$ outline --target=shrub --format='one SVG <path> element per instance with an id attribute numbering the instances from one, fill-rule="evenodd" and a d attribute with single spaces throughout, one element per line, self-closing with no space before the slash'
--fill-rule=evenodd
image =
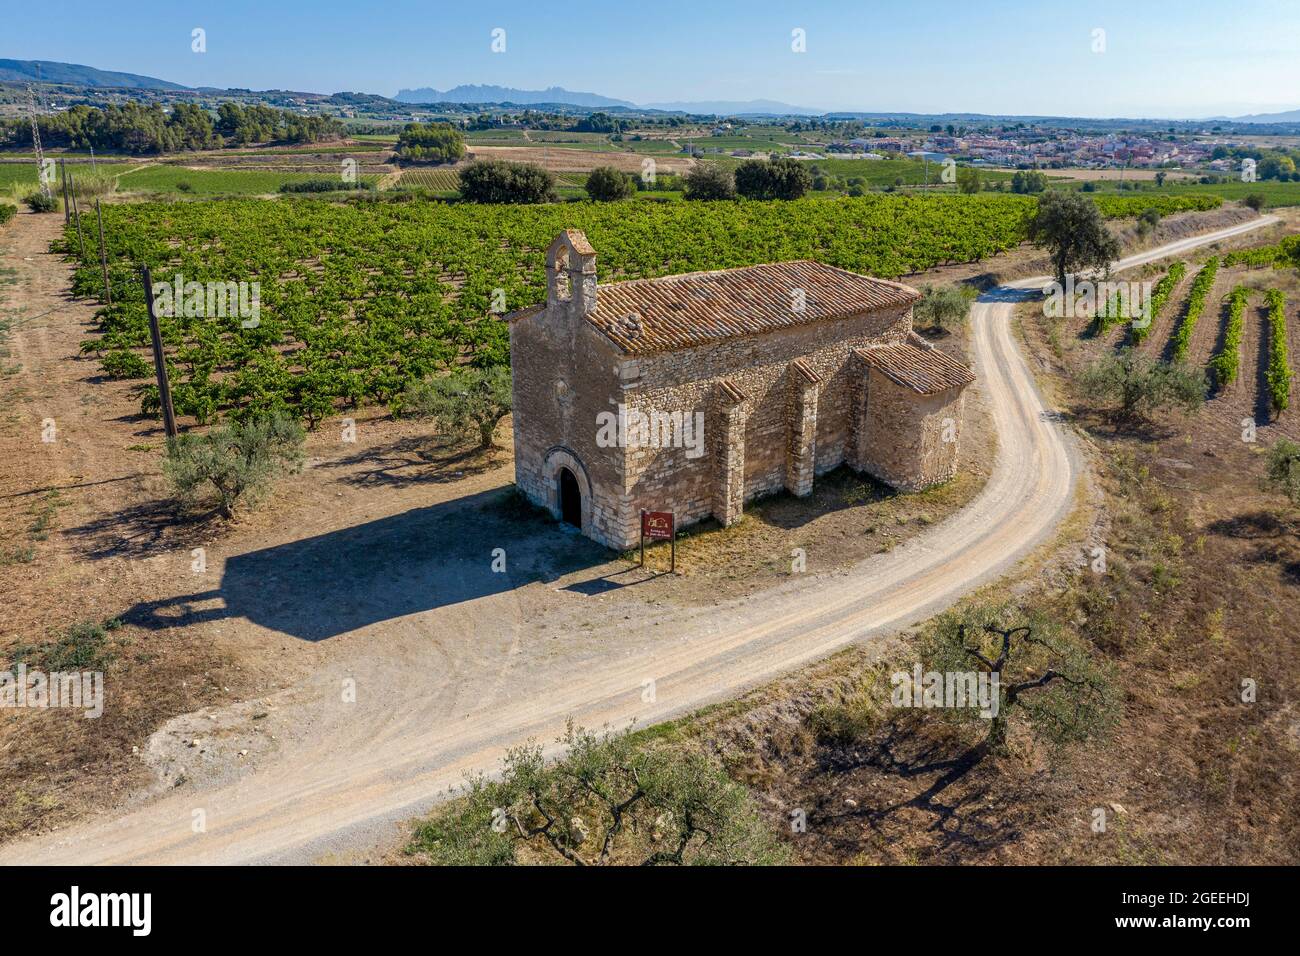
<path id="1" fill-rule="evenodd" d="M 585 188 L 591 199 L 599 201 L 616 201 L 629 198 L 636 193 L 635 177 L 622 172 L 614 167 L 605 166 L 593 169 L 586 179 Z"/>
<path id="2" fill-rule="evenodd" d="M 3 225 L 16 215 L 17 207 L 6 202 L 0 201 L 0 225 Z"/>
<path id="3" fill-rule="evenodd" d="M 711 163 L 696 165 L 685 176 L 684 198 L 688 200 L 721 200 L 734 198 L 736 194 L 734 177 L 730 171 L 721 166 Z"/>
<path id="4" fill-rule="evenodd" d="M 1207 385 L 1203 372 L 1178 364 L 1160 362 L 1142 355 L 1132 348 L 1126 348 L 1118 354 L 1106 356 L 1085 370 L 1080 377 L 1080 385 L 1091 398 L 1112 404 L 1111 418 L 1121 422 L 1132 422 L 1158 410 L 1178 408 L 1191 413 L 1203 404 Z"/>
<path id="5" fill-rule="evenodd" d="M 188 433 L 168 439 L 163 471 L 176 496 L 183 501 L 193 501 L 208 485 L 216 492 L 219 512 L 225 517 L 232 518 L 237 502 L 253 505 L 269 491 L 275 479 L 284 473 L 299 470 L 302 461 L 305 435 L 298 422 L 281 413 L 211 429 L 203 435 Z"/>
<path id="6" fill-rule="evenodd" d="M 1243 204 L 1255 211 L 1258 212 L 1267 206 L 1267 197 L 1261 193 L 1250 193 L 1243 198 Z"/>
<path id="7" fill-rule="evenodd" d="M 447 436 L 460 438 L 477 437 L 483 450 L 490 447 L 497 424 L 511 411 L 512 395 L 510 370 L 502 365 L 486 369 L 460 367 L 443 376 L 410 383 L 401 398 L 401 409 L 414 416 L 434 419 Z"/>
<path id="8" fill-rule="evenodd" d="M 38 190 L 24 197 L 24 202 L 33 213 L 48 213 L 56 211 L 58 207 L 58 201 L 51 195 L 48 196 Z"/>
<path id="9" fill-rule="evenodd" d="M 524 204 L 551 202 L 557 198 L 554 175 L 539 166 L 496 160 L 480 160 L 470 164 L 459 172 L 461 198 L 467 201 L 479 203 Z"/>
<path id="10" fill-rule="evenodd" d="M 1269 483 L 1285 494 L 1292 504 L 1300 506 L 1300 444 L 1281 437 L 1269 449 L 1266 476 Z"/>
<path id="11" fill-rule="evenodd" d="M 139 379 L 146 378 L 154 372 L 152 364 L 136 353 L 125 349 L 115 349 L 106 353 L 101 362 L 102 369 L 109 377 L 117 379 Z"/>
<path id="12" fill-rule="evenodd" d="M 374 187 L 371 183 L 359 181 L 346 181 L 341 179 L 325 178 L 320 178 L 294 182 L 282 183 L 278 190 L 282 193 L 315 193 L 337 191 L 347 191 L 373 189 Z"/>

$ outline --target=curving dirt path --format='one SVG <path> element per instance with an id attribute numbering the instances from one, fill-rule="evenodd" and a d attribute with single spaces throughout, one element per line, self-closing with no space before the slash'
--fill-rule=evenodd
<path id="1" fill-rule="evenodd" d="M 344 718 L 323 702 L 338 695 L 337 673 L 319 675 L 281 710 L 303 709 L 316 732 L 287 744 L 261 767 L 205 790 L 176 790 L 117 816 L 0 849 L 0 863 L 233 863 L 310 862 L 374 845 L 379 826 L 420 813 L 472 771 L 494 769 L 506 748 L 528 737 L 553 741 L 569 718 L 590 727 L 653 723 L 732 695 L 851 643 L 924 620 L 971 590 L 1000 576 L 1046 541 L 1072 506 L 1081 464 L 1070 440 L 1042 399 L 1010 332 L 1014 306 L 1047 280 L 1020 280 L 985 294 L 972 309 L 972 359 L 992 410 L 1000 446 L 988 484 L 970 507 L 889 553 L 873 556 L 846 573 L 801 577 L 754 598 L 701 609 L 665 610 L 644 640 L 622 640 L 616 624 L 593 636 L 585 666 L 550 666 L 537 657 L 505 676 L 522 639 L 540 641 L 539 627 L 513 592 L 439 608 L 436 619 L 411 614 L 394 622 L 413 647 L 440 631 L 482 634 L 484 659 L 466 666 L 491 668 L 502 678 L 501 692 L 463 700 L 456 687 L 460 673 L 410 673 L 419 656 L 382 662 L 391 692 L 357 703 Z M 1269 216 L 1169 245 L 1121 261 L 1119 268 L 1134 266 L 1270 224 Z M 470 574 L 469 569 L 447 568 L 446 575 Z M 193 832 L 199 809 L 206 827 Z"/>

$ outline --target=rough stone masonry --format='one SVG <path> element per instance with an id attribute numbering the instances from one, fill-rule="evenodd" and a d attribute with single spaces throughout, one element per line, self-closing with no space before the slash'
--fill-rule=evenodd
<path id="1" fill-rule="evenodd" d="M 546 251 L 547 300 L 510 315 L 516 481 L 524 495 L 597 541 L 620 551 L 637 545 L 641 510 L 675 511 L 679 527 L 712 517 L 725 527 L 740 519 L 746 501 L 782 490 L 801 497 L 810 494 L 816 477 L 844 464 L 909 492 L 949 479 L 956 471 L 965 389 L 975 378 L 968 368 L 932 346 L 912 330 L 912 308 L 920 294 L 913 288 L 804 260 L 597 285 L 595 252 L 582 232 L 565 229 Z"/>

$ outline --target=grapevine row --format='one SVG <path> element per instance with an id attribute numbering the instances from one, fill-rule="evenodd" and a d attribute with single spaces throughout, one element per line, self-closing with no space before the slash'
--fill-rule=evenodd
<path id="1" fill-rule="evenodd" d="M 1174 334 L 1172 356 L 1175 361 L 1184 362 L 1187 357 L 1192 336 L 1215 280 L 1219 264 L 1217 257 L 1211 257 L 1197 274 L 1191 287 L 1185 316 Z"/>
<path id="2" fill-rule="evenodd" d="M 1249 291 L 1244 285 L 1238 285 L 1228 294 L 1229 310 L 1222 348 L 1210 361 L 1210 368 L 1220 389 L 1230 386 L 1238 375 L 1240 363 L 1240 349 L 1244 333 L 1244 315 L 1249 297 Z"/>
<path id="3" fill-rule="evenodd" d="M 1139 345 L 1144 341 L 1177 285 L 1185 276 L 1186 264 L 1180 261 L 1174 263 L 1166 274 L 1155 285 L 1148 304 L 1147 313 L 1141 322 L 1134 322 L 1130 327 L 1133 346 Z"/>
<path id="4" fill-rule="evenodd" d="M 1286 297 L 1281 290 L 1274 288 L 1266 291 L 1266 299 L 1269 309 L 1269 357 L 1267 380 L 1271 402 L 1276 412 L 1280 413 L 1288 407 L 1292 372 L 1288 363 L 1285 313 Z"/>

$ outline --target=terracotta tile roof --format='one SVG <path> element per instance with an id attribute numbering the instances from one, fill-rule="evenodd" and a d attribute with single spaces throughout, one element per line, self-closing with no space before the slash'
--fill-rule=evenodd
<path id="1" fill-rule="evenodd" d="M 742 389 L 731 379 L 724 379 L 719 382 L 719 386 L 723 394 L 731 403 L 736 404 L 742 403 L 748 399 L 747 393 Z"/>
<path id="2" fill-rule="evenodd" d="M 932 394 L 952 388 L 962 387 L 974 381 L 974 374 L 970 369 L 938 349 L 923 347 L 909 341 L 855 350 L 862 359 L 897 384 L 920 394 Z"/>
<path id="3" fill-rule="evenodd" d="M 629 354 L 645 354 L 690 348 L 734 337 L 760 334 L 830 319 L 841 319 L 877 309 L 910 305 L 920 294 L 905 285 L 864 276 L 807 259 L 724 270 L 619 282 L 598 286 L 596 311 L 586 318 Z M 795 290 L 802 290 L 803 308 L 796 312 L 792 305 Z"/>
<path id="4" fill-rule="evenodd" d="M 791 367 L 806 381 L 811 384 L 817 384 L 821 381 L 820 377 L 804 359 L 800 358 L 795 360 L 791 363 Z"/>

